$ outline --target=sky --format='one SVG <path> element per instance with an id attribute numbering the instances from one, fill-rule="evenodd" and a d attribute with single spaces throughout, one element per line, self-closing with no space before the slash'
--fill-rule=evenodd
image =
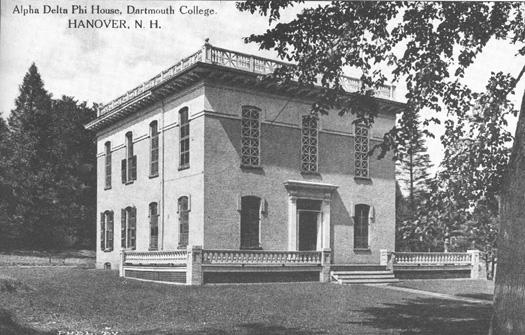
<path id="1" fill-rule="evenodd" d="M 257 45 L 244 43 L 242 39 L 252 33 L 262 33 L 269 27 L 267 18 L 237 11 L 234 1 L 148 1 L 142 0 L 112 1 L 80 0 L 2 0 L 0 20 L 0 113 L 5 119 L 14 107 L 14 101 L 18 94 L 18 88 L 31 64 L 36 63 L 47 90 L 57 98 L 63 95 L 72 96 L 81 101 L 107 103 L 190 55 L 203 46 L 207 37 L 214 46 L 275 59 L 277 54 L 269 51 L 260 51 Z M 515 57 L 517 47 L 510 47 L 504 42 L 493 42 L 467 71 L 466 82 L 475 90 L 482 90 L 491 71 L 504 71 L 517 75 L 525 61 Z M 85 29 L 71 27 L 71 20 L 108 19 L 126 20 L 128 28 L 113 28 Z M 163 9 L 171 7 L 175 14 L 127 14 L 131 5 L 135 9 Z M 438 140 L 429 140 L 429 151 L 435 163 L 439 162 L 442 154 Z M 282 21 L 290 21 L 302 8 L 316 4 L 307 3 L 282 12 Z M 511 97 L 519 108 L 525 84 L 523 79 L 516 97 Z M 406 89 L 403 84 L 397 84 L 397 100 L 403 102 Z M 100 11 L 121 11 L 121 15 L 108 13 L 90 14 L 97 6 Z M 142 20 L 145 28 L 133 27 L 135 20 Z M 161 28 L 149 28 L 149 20 L 156 21 Z M 199 11 L 214 11 L 213 15 L 190 14 Z M 436 128 L 435 132 L 438 136 L 443 132 Z M 79 9 L 86 10 L 87 14 L 81 13 Z M 511 128 L 515 127 L 515 122 L 511 121 Z M 75 13 L 72 6 L 77 6 Z"/>

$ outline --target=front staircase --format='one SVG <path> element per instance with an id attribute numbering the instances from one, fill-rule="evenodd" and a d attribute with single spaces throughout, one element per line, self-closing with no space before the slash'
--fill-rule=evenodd
<path id="1" fill-rule="evenodd" d="M 359 284 L 386 284 L 395 283 L 399 281 L 395 276 L 393 272 L 389 270 L 387 270 L 385 266 L 375 265 L 369 265 L 354 264 L 350 265 L 331 265 L 331 281 L 342 285 Z"/>

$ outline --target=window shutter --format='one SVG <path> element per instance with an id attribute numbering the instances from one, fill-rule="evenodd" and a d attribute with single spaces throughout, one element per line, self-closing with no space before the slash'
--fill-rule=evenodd
<path id="1" fill-rule="evenodd" d="M 122 209 L 121 212 L 121 246 L 122 248 L 126 248 L 126 209 Z"/>
<path id="2" fill-rule="evenodd" d="M 354 218 L 355 216 L 355 204 L 352 202 L 350 202 L 350 213 L 349 213 L 351 218 Z"/>
<path id="3" fill-rule="evenodd" d="M 132 180 L 136 180 L 137 178 L 137 156 L 135 155 L 130 158 L 130 179 Z"/>
<path id="4" fill-rule="evenodd" d="M 105 224 L 105 215 L 104 213 L 100 213 L 100 230 L 101 246 L 101 250 L 104 250 L 105 248 L 105 235 L 106 231 Z"/>
<path id="5" fill-rule="evenodd" d="M 237 211 L 242 211 L 242 198 L 240 194 L 238 194 L 237 197 Z"/>
<path id="6" fill-rule="evenodd" d="M 135 249 L 136 245 L 136 208 L 132 206 L 131 210 L 129 223 L 130 235 L 130 244 L 129 246 L 133 249 Z"/>
<path id="7" fill-rule="evenodd" d="M 268 204 L 266 200 L 267 199 L 261 199 L 260 206 L 260 212 L 263 213 L 267 213 L 267 210 Z"/>
<path id="8" fill-rule="evenodd" d="M 112 251 L 113 249 L 113 230 L 114 225 L 113 218 L 114 215 L 113 210 L 108 216 L 107 230 L 108 232 L 107 241 L 107 245 L 109 249 L 109 251 Z"/>
<path id="9" fill-rule="evenodd" d="M 122 183 L 126 183 L 127 182 L 126 167 L 126 159 L 123 159 L 121 163 L 121 173 Z"/>
<path id="10" fill-rule="evenodd" d="M 373 206 L 370 206 L 369 209 L 369 224 L 374 223 L 375 217 L 375 210 Z"/>

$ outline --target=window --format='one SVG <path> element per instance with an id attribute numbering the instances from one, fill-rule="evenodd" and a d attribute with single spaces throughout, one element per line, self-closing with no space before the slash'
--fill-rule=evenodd
<path id="1" fill-rule="evenodd" d="M 190 212 L 188 197 L 184 196 L 179 198 L 178 203 L 179 227 L 179 248 L 183 248 L 187 247 L 189 239 L 189 210 Z"/>
<path id="2" fill-rule="evenodd" d="M 111 175 L 112 173 L 111 168 L 112 170 L 111 163 L 111 141 L 110 143 L 109 141 L 105 143 L 105 189 L 107 189 L 111 188 Z"/>
<path id="3" fill-rule="evenodd" d="M 150 203 L 149 208 L 150 230 L 150 242 L 149 249 L 153 250 L 157 250 L 158 248 L 158 238 L 159 234 L 158 227 L 158 204 L 154 202 L 155 203 Z"/>
<path id="4" fill-rule="evenodd" d="M 179 168 L 185 168 L 189 167 L 190 159 L 190 128 L 189 123 L 188 108 L 183 108 L 179 113 L 180 135 L 180 157 Z"/>
<path id="5" fill-rule="evenodd" d="M 100 226 L 100 230 L 101 250 L 106 251 L 113 251 L 113 232 L 114 230 L 113 211 L 106 211 L 101 213 Z"/>
<path id="6" fill-rule="evenodd" d="M 128 207 L 121 210 L 121 247 L 125 248 L 136 249 L 136 207 Z"/>
<path id="7" fill-rule="evenodd" d="M 240 229 L 241 237 L 241 249 L 253 249 L 260 248 L 260 223 L 261 205 L 262 203 L 260 198 L 255 196 L 245 196 L 241 198 L 241 206 L 240 210 L 241 218 L 241 225 Z"/>
<path id="8" fill-rule="evenodd" d="M 355 206 L 354 227 L 354 249 L 369 249 L 369 236 L 370 206 L 363 204 L 359 204 Z"/>
<path id="9" fill-rule="evenodd" d="M 150 125 L 150 176 L 158 176 L 159 164 L 159 139 L 158 126 L 157 121 L 153 121 Z"/>
<path id="10" fill-rule="evenodd" d="M 126 158 L 122 160 L 121 170 L 122 174 L 122 183 L 130 183 L 136 180 L 137 174 L 137 158 L 134 154 L 133 145 L 133 137 L 131 132 L 126 133 Z"/>
<path id="11" fill-rule="evenodd" d="M 304 172 L 318 172 L 318 141 L 317 118 L 309 115 L 302 118 L 302 130 L 301 163 L 302 161 L 301 170 Z"/>
<path id="12" fill-rule="evenodd" d="M 361 125 L 356 125 L 355 128 L 355 177 L 369 178 L 369 157 L 368 153 L 369 149 L 369 130 L 367 126 Z"/>
<path id="13" fill-rule="evenodd" d="M 242 111 L 241 156 L 241 165 L 246 166 L 260 166 L 260 113 L 258 109 L 251 107 L 245 107 Z"/>

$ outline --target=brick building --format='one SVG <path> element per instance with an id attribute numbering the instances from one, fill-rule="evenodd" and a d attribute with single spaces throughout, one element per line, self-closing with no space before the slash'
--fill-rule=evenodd
<path id="1" fill-rule="evenodd" d="M 97 268 L 119 267 L 121 249 L 148 252 L 167 250 L 186 250 L 188 245 L 198 245 L 205 249 L 288 251 L 318 251 L 329 248 L 332 264 L 380 264 L 380 249 L 394 250 L 395 220 L 395 192 L 394 163 L 389 155 L 380 160 L 366 154 L 394 124 L 396 112 L 405 105 L 394 101 L 394 87 L 386 86 L 376 93 L 380 111 L 373 126 L 367 127 L 353 124 L 352 116 L 339 117 L 336 111 L 316 119 L 308 113 L 318 91 L 314 88 L 283 87 L 257 78 L 273 71 L 279 62 L 205 45 L 199 51 L 105 106 L 86 128 L 96 131 L 98 185 L 97 206 L 100 217 L 98 224 Z M 359 87 L 359 80 L 345 78 L 344 86 L 350 93 Z"/>

